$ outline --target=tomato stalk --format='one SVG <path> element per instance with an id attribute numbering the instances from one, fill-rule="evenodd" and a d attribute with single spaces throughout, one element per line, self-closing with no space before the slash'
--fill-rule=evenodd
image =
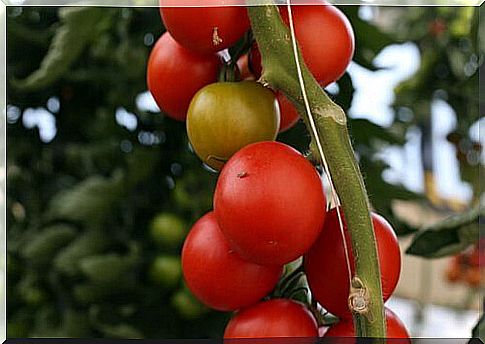
<path id="1" fill-rule="evenodd" d="M 298 50 L 301 71 L 311 112 L 316 127 L 314 131 L 311 120 L 307 114 L 297 68 L 290 32 L 283 22 L 275 5 L 250 6 L 248 10 L 254 36 L 258 44 L 262 57 L 263 73 L 260 81 L 269 87 L 282 91 L 294 105 L 304 120 L 312 136 L 310 147 L 313 157 L 320 157 L 317 147 L 321 146 L 326 159 L 334 186 L 340 199 L 351 239 L 353 255 L 355 259 L 355 275 L 353 279 L 353 290 L 357 296 L 357 303 L 353 309 L 354 321 L 357 335 L 361 337 L 384 338 L 386 333 L 382 291 L 376 241 L 370 215 L 370 206 L 364 182 L 351 143 L 347 127 L 347 118 L 343 110 L 329 98 L 306 67 Z M 254 0 L 248 0 L 248 5 Z"/>

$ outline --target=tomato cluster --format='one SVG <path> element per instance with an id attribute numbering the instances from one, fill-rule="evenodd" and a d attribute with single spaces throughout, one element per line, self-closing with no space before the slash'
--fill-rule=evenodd
<path id="1" fill-rule="evenodd" d="M 245 52 L 225 60 L 221 51 L 250 36 L 245 33 L 251 29 L 245 7 L 223 6 L 215 0 L 213 7 L 171 7 L 177 0 L 161 0 L 161 16 L 167 31 L 154 46 L 148 65 L 147 80 L 150 91 L 163 112 L 174 119 L 186 121 L 188 137 L 195 152 L 205 164 L 220 173 L 214 195 L 212 211 L 206 214 L 193 225 L 183 245 L 181 263 L 183 275 L 188 288 L 205 305 L 216 310 L 237 312 L 227 326 L 224 334 L 225 338 L 318 337 L 317 308 L 291 299 L 289 295 L 273 292 L 289 281 L 284 274 L 285 266 L 303 257 L 303 266 L 312 295 L 323 307 L 341 318 L 341 322 L 327 331 L 331 335 L 353 335 L 348 304 L 349 278 L 342 238 L 351 246 L 345 223 L 341 232 L 336 209 L 328 211 L 321 178 L 315 167 L 299 152 L 287 145 L 275 141 L 277 134 L 292 127 L 299 119 L 297 111 L 283 94 L 272 91 L 255 81 L 264 73 L 265 67 L 255 41 L 249 41 Z M 349 22 L 341 11 L 323 1 L 307 6 L 291 6 L 296 36 L 305 62 L 317 81 L 324 87 L 342 77 L 354 53 L 354 36 Z M 391 295 L 398 281 L 400 270 L 400 252 L 396 237 L 389 223 L 377 214 L 371 214 L 378 244 L 384 299 Z M 169 269 L 174 263 L 163 257 L 156 262 L 154 269 Z M 388 311 L 388 328 L 401 327 L 405 330 L 394 315 Z M 280 7 L 280 13 L 284 23 L 289 24 L 289 14 L 286 7 Z"/>
<path id="2" fill-rule="evenodd" d="M 480 263 L 485 259 L 485 251 L 483 247 L 483 241 L 479 244 L 476 244 L 470 249 L 453 257 L 450 262 L 446 272 L 446 279 L 451 283 L 465 283 L 471 288 L 477 289 L 478 288 L 483 287 L 483 279 L 485 272 Z"/>

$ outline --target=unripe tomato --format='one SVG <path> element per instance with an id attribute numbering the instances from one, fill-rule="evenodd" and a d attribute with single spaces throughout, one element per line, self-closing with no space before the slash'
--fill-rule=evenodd
<path id="1" fill-rule="evenodd" d="M 318 337 L 318 327 L 315 319 L 309 310 L 303 305 L 297 302 L 286 299 L 272 299 L 272 300 L 261 302 L 251 307 L 239 311 L 229 322 L 226 327 L 224 334 L 224 338 L 266 338 L 289 337 L 301 338 L 306 337 Z"/>
<path id="2" fill-rule="evenodd" d="M 235 310 L 255 303 L 268 294 L 276 285 L 282 272 L 282 267 L 271 267 L 261 266 L 244 260 L 231 249 L 219 228 L 214 213 L 210 212 L 195 223 L 186 239 L 182 252 L 182 262 L 184 278 L 188 287 L 197 298 L 206 305 L 217 310 L 226 311 Z"/>
<path id="3" fill-rule="evenodd" d="M 386 322 L 387 329 L 386 338 L 391 339 L 387 341 L 390 344 L 410 344 L 411 342 L 409 338 L 409 335 L 404 324 L 402 322 L 390 309 L 386 308 L 385 310 Z M 323 337 L 355 337 L 354 323 L 350 319 L 346 319 L 330 327 Z M 354 340 L 352 343 L 356 341 Z M 349 340 L 349 344 L 351 343 Z"/>
<path id="4" fill-rule="evenodd" d="M 252 143 L 272 140 L 276 138 L 279 126 L 279 110 L 273 93 L 259 83 L 248 81 L 240 82 L 222 82 L 209 85 L 200 90 L 194 97 L 189 108 L 187 120 L 187 130 L 190 141 L 196 153 L 206 164 L 218 171 L 232 155 L 245 146 Z"/>
<path id="5" fill-rule="evenodd" d="M 315 241 L 322 228 L 325 215 L 325 198 L 320 178 L 316 170 L 299 152 L 284 144 L 276 142 L 261 142 L 244 147 L 229 160 L 222 171 L 217 184 L 214 197 L 214 207 L 218 222 L 224 234 L 233 249 L 246 259 L 264 265 L 281 265 L 291 262 L 305 253 Z"/>
<path id="6" fill-rule="evenodd" d="M 180 290 L 173 295 L 171 299 L 171 304 L 177 311 L 181 317 L 189 320 L 198 318 L 209 310 L 202 304 L 191 294 L 185 290 Z"/>
<path id="7" fill-rule="evenodd" d="M 167 256 L 157 256 L 153 262 L 149 270 L 150 278 L 153 282 L 161 286 L 169 288 L 176 286 L 179 282 L 182 276 L 181 262 L 179 257 Z"/>
<path id="8" fill-rule="evenodd" d="M 186 227 L 183 221 L 178 217 L 172 214 L 168 213 L 160 213 L 151 220 L 150 227 L 150 234 L 151 238 L 155 243 L 161 247 L 167 247 L 174 248 L 178 247 L 180 243 L 184 240 L 186 233 Z"/>
<path id="9" fill-rule="evenodd" d="M 192 98 L 198 90 L 211 83 L 217 80 L 218 71 L 222 63 L 220 57 L 215 54 L 201 54 L 190 51 L 180 45 L 171 37 L 169 33 L 164 33 L 156 43 L 149 57 L 147 69 L 147 81 L 148 87 L 156 102 L 160 109 L 172 118 L 181 121 L 185 120 L 190 102 Z"/>
<path id="10" fill-rule="evenodd" d="M 173 6 L 171 7 L 161 7 L 160 11 L 164 25 L 173 37 L 182 45 L 190 50 L 202 53 L 213 53 L 227 48 L 235 44 L 244 34 L 248 30 L 250 25 L 245 6 L 237 6 L 238 1 L 232 0 L 206 0 L 203 7 L 200 6 L 200 1 L 193 0 L 193 7 L 189 7 L 190 3 L 185 3 L 184 7 L 180 7 L 180 0 L 160 0 L 160 6 Z"/>
<path id="11" fill-rule="evenodd" d="M 315 243 L 304 258 L 304 265 L 308 281 L 313 297 L 326 309 L 333 314 L 341 318 L 351 318 L 351 313 L 348 307 L 349 285 L 349 279 L 344 248 L 336 208 L 334 208 L 327 214 L 322 232 Z M 382 217 L 372 212 L 372 221 L 377 242 L 377 246 L 381 276 L 383 297 L 386 301 L 393 292 L 399 280 L 401 265 L 401 256 L 397 238 L 390 224 Z M 344 231 L 349 252 L 352 274 L 355 270 L 350 237 L 344 220 Z"/>
<path id="12" fill-rule="evenodd" d="M 317 0 L 321 4 L 313 5 L 292 5 L 292 12 L 296 38 L 305 63 L 317 81 L 322 86 L 326 86 L 340 78 L 345 72 L 354 54 L 354 35 L 352 27 L 345 15 L 337 8 L 322 0 Z M 252 69 L 257 77 L 262 71 L 260 54 L 256 46 L 252 46 L 250 62 Z M 281 6 L 280 11 L 283 21 L 289 26 L 288 12 L 286 6 Z"/>

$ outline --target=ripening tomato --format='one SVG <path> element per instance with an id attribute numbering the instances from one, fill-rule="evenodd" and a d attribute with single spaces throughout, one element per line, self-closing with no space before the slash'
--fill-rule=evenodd
<path id="1" fill-rule="evenodd" d="M 147 68 L 147 81 L 148 87 L 156 102 L 162 111 L 172 118 L 181 121 L 185 120 L 190 102 L 194 95 L 203 87 L 217 80 L 218 72 L 222 62 L 219 56 L 215 54 L 207 54 L 203 55 L 189 51 L 176 42 L 168 33 L 164 33 L 156 43 L 150 55 Z"/>
<path id="2" fill-rule="evenodd" d="M 200 301 L 209 307 L 223 311 L 235 310 L 255 303 L 268 294 L 273 289 L 282 273 L 282 267 L 275 266 L 271 267 L 261 266 L 241 259 L 229 246 L 218 226 L 214 213 L 210 212 L 195 223 L 186 239 L 182 252 L 182 267 L 184 278 L 189 289 Z"/>
<path id="3" fill-rule="evenodd" d="M 344 73 L 353 57 L 354 49 L 354 35 L 352 27 L 345 15 L 337 8 L 322 0 L 316 0 L 321 4 L 309 5 L 292 5 L 292 12 L 296 38 L 305 62 L 310 71 L 321 86 L 326 86 L 339 79 Z M 261 75 L 262 71 L 260 52 L 256 45 L 253 45 L 250 54 L 250 65 L 257 78 Z M 286 6 L 281 6 L 280 11 L 283 21 L 289 26 L 288 12 Z"/>
<path id="4" fill-rule="evenodd" d="M 410 344 L 411 342 L 407 331 L 405 326 L 395 313 L 393 313 L 390 309 L 386 308 L 385 310 L 387 331 L 386 337 L 391 340 L 388 341 L 389 344 Z M 349 319 L 338 322 L 336 325 L 331 326 L 325 334 L 324 337 L 355 337 L 355 333 L 354 326 L 353 322 Z M 351 343 L 356 343 L 354 339 Z"/>
<path id="5" fill-rule="evenodd" d="M 174 38 L 175 40 L 188 49 L 202 53 L 213 53 L 227 48 L 235 44 L 244 34 L 248 30 L 250 25 L 246 7 L 242 6 L 238 6 L 238 1 L 234 0 L 206 0 L 203 7 L 200 6 L 200 1 L 193 0 L 193 7 L 188 6 L 190 2 L 180 7 L 180 0 L 160 0 L 160 11 L 163 22 L 166 28 Z"/>
<path id="6" fill-rule="evenodd" d="M 325 215 L 325 198 L 321 181 L 317 171 L 299 152 L 284 144 L 276 142 L 261 142 L 244 147 L 228 161 L 222 171 L 217 184 L 214 197 L 214 207 L 218 222 L 225 236 L 233 249 L 246 259 L 264 265 L 281 265 L 291 262 L 305 253 L 315 241 L 321 231 Z"/>
<path id="7" fill-rule="evenodd" d="M 194 97 L 190 105 L 187 118 L 187 130 L 189 139 L 196 153 L 206 164 L 218 171 L 230 157 L 244 146 L 255 142 L 272 140 L 276 138 L 279 126 L 279 110 L 273 92 L 258 83 L 249 81 L 240 82 L 222 82 L 209 85 L 199 91 Z"/>
<path id="8" fill-rule="evenodd" d="M 297 302 L 286 299 L 272 299 L 272 300 L 261 302 L 251 307 L 242 310 L 235 315 L 229 322 L 226 327 L 224 334 L 224 338 L 266 338 L 289 337 L 296 337 L 300 338 L 309 337 L 318 337 L 318 330 L 317 323 L 309 310 L 303 305 Z"/>
<path id="9" fill-rule="evenodd" d="M 341 318 L 350 318 L 351 314 L 348 307 L 349 281 L 344 249 L 336 208 L 334 208 L 327 214 L 322 232 L 315 243 L 303 259 L 309 285 L 313 296 L 328 311 Z M 384 301 L 388 299 L 393 292 L 399 280 L 401 265 L 401 256 L 397 238 L 390 224 L 382 217 L 372 212 L 372 221 L 376 238 L 381 273 L 382 287 Z M 344 231 L 349 252 L 352 272 L 354 272 L 353 258 L 350 237 L 344 221 Z"/>

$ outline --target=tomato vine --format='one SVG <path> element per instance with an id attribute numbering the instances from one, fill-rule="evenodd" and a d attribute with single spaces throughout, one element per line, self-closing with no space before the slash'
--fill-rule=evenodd
<path id="1" fill-rule="evenodd" d="M 370 215 L 370 206 L 363 178 L 354 154 L 346 125 L 346 116 L 343 110 L 327 96 L 303 62 L 300 65 L 312 116 L 316 125 L 316 135 L 310 130 L 312 137 L 310 148 L 314 157 L 320 156 L 316 150 L 317 144 L 321 145 L 327 161 L 333 183 L 341 202 L 350 234 L 355 264 L 355 274 L 352 286 L 368 295 L 364 309 L 358 313 L 354 311 L 354 319 L 357 336 L 384 338 L 386 334 L 377 248 Z M 261 52 L 263 71 L 260 82 L 280 91 L 292 102 L 304 120 L 307 127 L 311 130 L 310 117 L 306 114 L 301 85 L 297 77 L 297 68 L 296 59 L 293 53 L 290 32 L 283 22 L 275 4 L 263 6 L 249 6 L 248 11 L 254 36 Z M 248 5 L 252 5 L 252 0 L 248 0 Z"/>

